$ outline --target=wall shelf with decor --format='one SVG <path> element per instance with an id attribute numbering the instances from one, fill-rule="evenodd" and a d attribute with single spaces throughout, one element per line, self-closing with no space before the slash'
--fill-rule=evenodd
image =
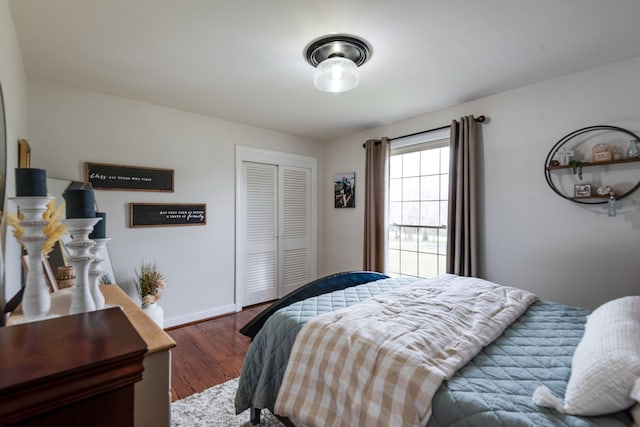
<path id="1" fill-rule="evenodd" d="M 623 159 L 607 161 L 593 162 L 595 163 L 589 162 L 583 162 L 581 167 L 601 166 L 617 164 L 631 163 L 640 162 L 640 158 L 633 158 L 631 159 Z M 549 170 L 570 169 L 573 167 L 570 165 L 559 165 L 557 166 L 547 166 L 546 169 Z"/>
<path id="2" fill-rule="evenodd" d="M 562 198 L 581 204 L 609 204 L 609 215 L 615 215 L 615 203 L 636 191 L 640 185 L 640 169 L 637 164 L 640 160 L 640 137 L 630 130 L 610 125 L 598 125 L 578 129 L 564 136 L 553 146 L 547 155 L 544 167 L 546 181 L 551 189 Z"/>
<path id="3" fill-rule="evenodd" d="M 592 204 L 599 204 L 604 203 L 607 201 L 605 200 L 603 203 L 603 199 L 607 199 L 611 198 L 609 196 L 591 195 L 589 196 L 574 197 L 576 196 L 571 197 L 567 198 L 572 201 L 587 199 L 596 199 L 600 200 L 600 202 L 594 203 L 589 203 Z"/>

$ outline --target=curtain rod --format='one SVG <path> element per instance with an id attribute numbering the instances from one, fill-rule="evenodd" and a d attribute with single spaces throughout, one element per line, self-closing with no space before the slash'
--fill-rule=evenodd
<path id="1" fill-rule="evenodd" d="M 426 133 L 432 132 L 449 128 L 452 126 L 450 125 L 445 125 L 447 126 L 443 126 L 426 130 L 421 131 L 409 134 L 403 135 L 397 137 L 389 138 L 388 141 L 391 141 L 399 139 L 413 136 L 421 134 Z M 484 123 L 486 120 L 486 116 L 482 115 L 481 115 L 476 118 L 473 120 L 477 123 Z M 363 149 L 365 146 L 365 144 L 363 144 Z"/>

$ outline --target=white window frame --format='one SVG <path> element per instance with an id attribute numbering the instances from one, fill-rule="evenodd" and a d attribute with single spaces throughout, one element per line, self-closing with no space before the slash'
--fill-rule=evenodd
<path id="1" fill-rule="evenodd" d="M 390 155 L 392 156 L 415 152 L 419 152 L 428 149 L 442 148 L 450 145 L 450 128 L 435 131 L 393 140 L 390 145 L 391 151 Z M 399 261 L 398 271 L 391 271 L 391 251 L 396 249 L 391 247 L 390 242 L 390 238 L 388 238 L 387 251 L 387 274 L 398 276 L 416 276 L 402 272 L 402 262 Z M 389 204 L 388 209 L 389 209 L 387 229 L 390 234 L 391 228 L 394 224 L 391 221 L 391 177 L 389 184 Z M 432 228 L 432 226 L 425 226 L 419 225 L 419 229 Z M 439 175 L 443 175 L 443 165 L 441 165 Z M 420 249 L 416 249 L 416 257 L 419 257 Z M 439 271 L 441 267 L 437 267 L 439 275 L 445 272 Z M 443 253 L 438 249 L 435 255 Z M 416 271 L 420 274 L 419 265 Z M 444 202 L 441 198 L 441 203 L 448 203 L 448 201 Z M 402 256 L 402 249 L 400 248 L 400 256 Z M 446 246 L 444 252 L 446 258 Z M 406 250 L 406 252 L 412 252 L 412 250 Z"/>

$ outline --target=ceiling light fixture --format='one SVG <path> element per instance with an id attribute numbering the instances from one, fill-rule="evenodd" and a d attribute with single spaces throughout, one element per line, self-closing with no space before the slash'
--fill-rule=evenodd
<path id="1" fill-rule="evenodd" d="M 359 81 L 358 67 L 366 62 L 372 56 L 372 48 L 365 40 L 351 35 L 343 34 L 333 34 L 320 37 L 312 41 L 305 47 L 304 54 L 307 61 L 316 68 L 314 80 L 314 85 L 321 91 L 336 93 L 348 91 L 356 87 Z"/>

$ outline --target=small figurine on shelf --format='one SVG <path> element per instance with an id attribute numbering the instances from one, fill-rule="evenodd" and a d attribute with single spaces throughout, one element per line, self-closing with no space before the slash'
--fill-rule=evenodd
<path id="1" fill-rule="evenodd" d="M 612 160 L 617 161 L 622 160 L 623 158 L 623 151 L 621 147 L 615 146 L 613 147 L 612 148 Z"/>
<path id="2" fill-rule="evenodd" d="M 565 147 L 562 147 L 557 150 L 553 156 L 554 159 L 559 161 L 560 165 L 566 165 L 570 164 L 570 158 L 574 156 L 574 151 L 569 149 Z"/>
<path id="3" fill-rule="evenodd" d="M 597 190 L 598 195 L 602 196 L 606 196 L 610 194 L 612 191 L 611 187 L 607 185 L 602 185 L 598 187 Z"/>
<path id="4" fill-rule="evenodd" d="M 594 146 L 592 150 L 592 162 L 612 161 L 612 153 L 611 146 L 606 143 L 599 143 Z"/>

